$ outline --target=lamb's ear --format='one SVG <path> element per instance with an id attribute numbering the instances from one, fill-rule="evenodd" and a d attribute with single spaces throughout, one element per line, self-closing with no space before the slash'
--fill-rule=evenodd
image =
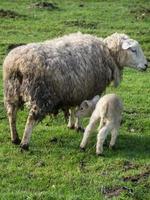
<path id="1" fill-rule="evenodd" d="M 89 108 L 91 106 L 91 102 L 88 100 L 84 100 L 86 101 L 83 101 L 80 107 L 80 108 L 85 109 Z"/>
<path id="2" fill-rule="evenodd" d="M 92 102 L 96 105 L 97 102 L 99 101 L 100 97 L 101 96 L 97 95 L 92 99 Z"/>

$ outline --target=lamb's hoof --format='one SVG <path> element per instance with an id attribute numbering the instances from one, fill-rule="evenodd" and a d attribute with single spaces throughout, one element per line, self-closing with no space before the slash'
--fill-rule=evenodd
<path id="1" fill-rule="evenodd" d="M 12 143 L 16 145 L 19 145 L 21 141 L 19 138 L 15 138 L 17 139 L 12 140 Z"/>
<path id="2" fill-rule="evenodd" d="M 77 132 L 82 132 L 82 133 L 86 130 L 84 128 L 80 127 L 76 128 L 75 128 Z"/>
<path id="3" fill-rule="evenodd" d="M 85 148 L 84 147 L 80 147 L 80 151 L 83 152 L 85 152 Z"/>
<path id="4" fill-rule="evenodd" d="M 25 150 L 28 151 L 29 149 L 29 145 L 27 144 L 20 144 L 20 146 L 21 150 Z"/>

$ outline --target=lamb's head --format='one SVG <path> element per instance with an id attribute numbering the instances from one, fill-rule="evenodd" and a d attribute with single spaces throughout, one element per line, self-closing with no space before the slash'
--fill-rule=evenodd
<path id="1" fill-rule="evenodd" d="M 90 117 L 93 111 L 94 110 L 97 103 L 100 98 L 100 97 L 101 96 L 97 95 L 91 100 L 84 100 L 79 107 L 76 113 L 76 117 Z"/>
<path id="2" fill-rule="evenodd" d="M 110 36 L 104 39 L 105 44 L 107 45 L 109 49 L 112 56 L 115 60 L 118 65 L 123 68 L 125 66 L 126 66 L 138 69 L 143 71 L 147 69 L 148 65 L 148 63 L 141 48 L 139 43 L 137 41 L 130 38 L 127 36 L 128 35 L 115 33 Z"/>

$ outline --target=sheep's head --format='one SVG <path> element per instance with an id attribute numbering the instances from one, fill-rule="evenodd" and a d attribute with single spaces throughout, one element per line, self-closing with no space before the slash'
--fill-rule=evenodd
<path id="1" fill-rule="evenodd" d="M 141 48 L 139 43 L 137 41 L 130 38 L 126 35 L 125 34 L 121 34 L 115 33 L 105 39 L 104 40 L 104 41 L 108 47 L 111 53 L 111 54 L 116 61 L 117 64 L 121 67 L 127 66 L 138 69 L 143 71 L 147 69 L 148 65 L 148 63 Z"/>

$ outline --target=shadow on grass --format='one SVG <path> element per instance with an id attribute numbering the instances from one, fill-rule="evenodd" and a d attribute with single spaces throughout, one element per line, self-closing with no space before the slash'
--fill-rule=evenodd
<path id="1" fill-rule="evenodd" d="M 108 148 L 110 139 L 109 135 L 106 141 L 106 146 L 104 146 L 104 154 L 106 159 L 109 158 L 120 158 L 130 159 L 134 158 L 143 159 L 149 158 L 150 152 L 150 138 L 148 134 L 147 136 L 140 134 L 142 135 L 131 134 L 127 134 L 125 135 L 119 135 L 118 139 L 116 143 L 116 147 L 115 150 L 111 150 Z M 59 151 L 63 151 L 64 153 L 71 152 L 81 153 L 79 146 L 82 138 L 82 133 L 78 133 L 74 131 L 70 134 L 68 131 L 68 135 L 62 135 L 64 134 L 58 135 L 50 135 L 49 139 L 46 138 L 43 144 L 45 146 L 50 149 L 54 149 Z M 84 154 L 91 157 L 92 156 L 96 156 L 95 150 L 96 142 L 96 133 L 94 133 L 91 138 L 90 142 L 87 145 L 85 152 L 81 152 Z M 44 137 L 41 139 L 44 140 Z"/>
<path id="2" fill-rule="evenodd" d="M 82 139 L 83 134 L 79 132 L 79 133 L 75 131 L 71 131 L 67 129 L 63 129 L 66 133 L 67 134 L 57 132 L 55 133 L 50 134 L 44 133 L 37 132 L 33 137 L 31 141 L 29 150 L 29 154 L 36 154 L 38 153 L 45 154 L 61 152 L 64 154 L 83 154 L 83 156 L 87 157 L 96 157 L 96 139 L 97 133 L 93 133 L 91 138 L 88 144 L 87 145 L 85 152 L 81 152 L 79 146 Z M 150 151 L 150 139 L 149 135 L 135 134 L 127 134 L 123 135 L 123 134 L 119 135 L 116 143 L 116 147 L 113 151 L 108 148 L 110 140 L 110 134 L 106 140 L 106 145 L 104 145 L 104 155 L 106 159 L 112 158 L 117 159 L 117 158 L 134 159 L 149 159 Z"/>
<path id="3" fill-rule="evenodd" d="M 120 135 L 120 137 L 118 137 L 118 140 L 116 144 L 116 149 L 114 150 L 110 150 L 106 152 L 108 157 L 120 157 L 129 159 L 136 158 L 145 159 L 150 157 L 150 138 L 147 134 L 147 136 L 140 134 L 142 135 L 138 135 L 134 134 L 134 135 L 129 134 L 127 135 Z"/>

